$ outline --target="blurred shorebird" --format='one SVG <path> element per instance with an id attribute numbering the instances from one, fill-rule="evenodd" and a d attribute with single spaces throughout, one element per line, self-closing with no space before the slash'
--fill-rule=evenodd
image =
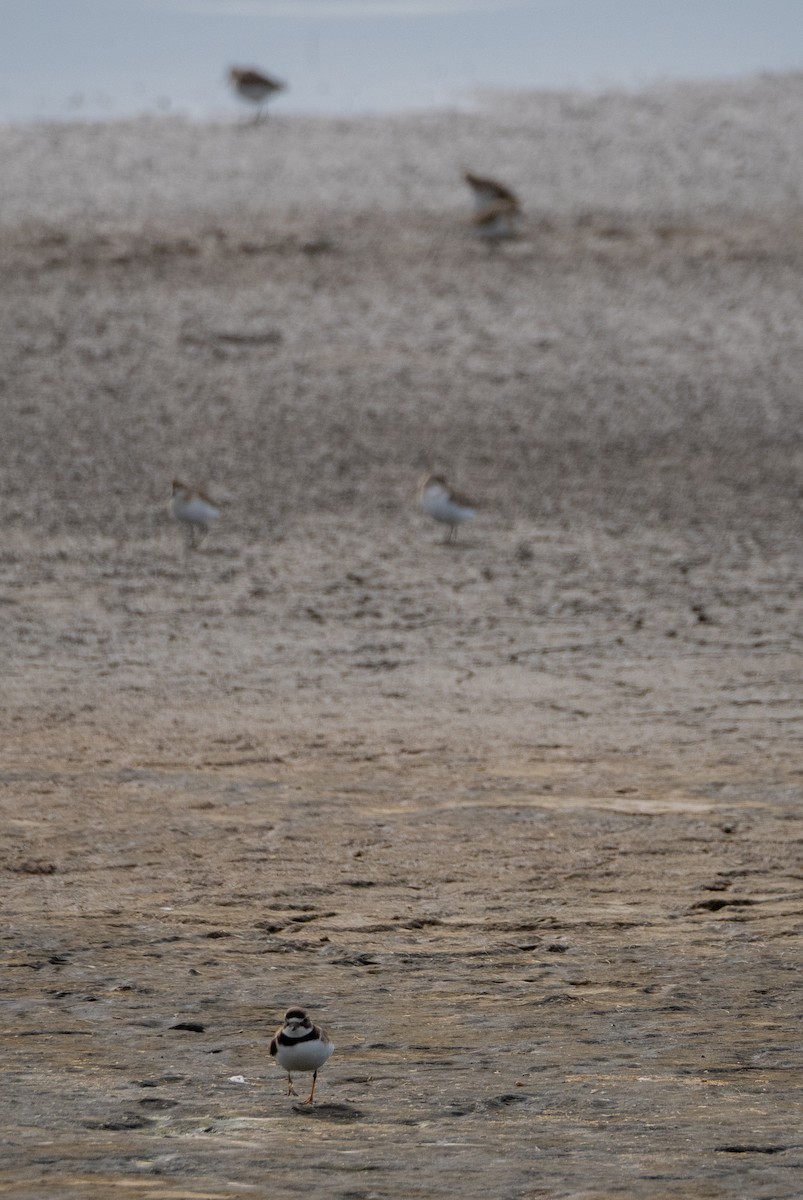
<path id="1" fill-rule="evenodd" d="M 190 487 L 179 480 L 174 480 L 172 486 L 172 497 L 169 504 L 170 515 L 176 520 L 186 524 L 189 536 L 188 547 L 193 550 L 208 532 L 210 523 L 220 517 L 220 511 L 202 489 Z"/>
<path id="2" fill-rule="evenodd" d="M 313 1105 L 318 1070 L 329 1060 L 335 1048 L 334 1044 L 322 1028 L 313 1023 L 303 1008 L 293 1007 L 286 1012 L 283 1025 L 277 1030 L 269 1045 L 270 1054 L 288 1074 L 288 1095 L 297 1095 L 293 1086 L 292 1073 L 312 1073 L 312 1084 L 310 1094 L 302 1103 Z"/>
<path id="3" fill-rule="evenodd" d="M 254 119 L 255 123 L 259 122 L 265 102 L 279 92 L 286 90 L 286 84 L 276 78 L 254 68 L 244 68 L 232 67 L 229 71 L 229 79 L 237 94 L 246 102 L 257 105 L 257 111 Z"/>
<path id="4" fill-rule="evenodd" d="M 515 222 L 521 211 L 519 200 L 515 193 L 505 185 L 492 179 L 479 176 L 467 170 L 464 174 L 465 181 L 471 189 L 474 203 L 473 225 L 478 236 L 492 240 L 500 240 L 512 237 L 515 232 Z"/>
<path id="5" fill-rule="evenodd" d="M 449 526 L 446 542 L 450 545 L 456 541 L 458 529 L 460 525 L 474 518 L 476 511 L 474 503 L 465 496 L 450 487 L 442 475 L 429 474 L 421 482 L 419 488 L 419 499 L 422 510 L 433 519 Z"/>

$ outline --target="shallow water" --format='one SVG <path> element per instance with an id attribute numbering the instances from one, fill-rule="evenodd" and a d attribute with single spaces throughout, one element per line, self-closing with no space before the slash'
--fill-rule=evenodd
<path id="1" fill-rule="evenodd" d="M 801 64 L 803 7 L 795 0 L 683 0 L 664 7 L 633 0 L 438 0 L 118 0 L 0 0 L 0 120 L 83 117 L 106 118 L 166 110 L 204 118 L 238 111 L 225 83 L 225 68 L 236 61 L 260 66 L 289 81 L 290 90 L 275 103 L 278 111 L 327 113 L 382 112 L 460 103 L 477 88 L 630 86 L 658 79 L 724 77 L 759 71 L 797 69 Z"/>

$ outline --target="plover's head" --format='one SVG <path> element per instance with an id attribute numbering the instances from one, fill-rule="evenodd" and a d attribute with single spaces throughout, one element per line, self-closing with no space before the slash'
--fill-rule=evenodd
<path id="1" fill-rule="evenodd" d="M 175 478 L 172 482 L 172 493 L 174 496 L 181 492 L 187 492 L 187 485 L 180 481 Z"/>
<path id="2" fill-rule="evenodd" d="M 285 1013 L 284 1022 L 285 1028 L 290 1032 L 312 1029 L 312 1023 L 305 1010 L 295 1007 L 290 1009 Z"/>
<path id="3" fill-rule="evenodd" d="M 418 489 L 421 493 L 425 492 L 433 486 L 448 489 L 448 485 L 444 477 L 439 474 L 429 473 L 420 477 Z"/>

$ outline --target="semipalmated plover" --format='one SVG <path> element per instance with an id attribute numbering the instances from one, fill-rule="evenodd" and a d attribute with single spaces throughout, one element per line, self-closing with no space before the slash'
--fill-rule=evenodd
<path id="1" fill-rule="evenodd" d="M 172 497 L 169 504 L 170 515 L 177 521 L 186 523 L 189 533 L 189 545 L 192 549 L 208 532 L 210 522 L 219 518 L 220 512 L 203 490 L 191 487 L 178 480 L 172 482 Z"/>
<path id="2" fill-rule="evenodd" d="M 441 475 L 430 474 L 422 480 L 419 490 L 420 504 L 424 512 L 433 519 L 450 526 L 446 541 L 452 544 L 456 539 L 459 525 L 473 519 L 476 512 L 474 503 L 465 496 L 451 488 Z"/>
<path id="3" fill-rule="evenodd" d="M 277 1031 L 270 1043 L 270 1053 L 288 1074 L 288 1095 L 297 1095 L 292 1082 L 292 1073 L 312 1073 L 312 1087 L 309 1095 L 303 1103 L 312 1105 L 318 1071 L 329 1059 L 336 1048 L 323 1029 L 313 1023 L 303 1008 L 295 1007 L 285 1012 L 284 1023 Z"/>
<path id="4" fill-rule="evenodd" d="M 492 179 L 478 176 L 468 171 L 463 175 L 472 191 L 475 211 L 473 219 L 473 225 L 478 236 L 497 240 L 513 236 L 515 219 L 519 216 L 521 210 L 518 198 L 510 188 Z"/>
<path id="5" fill-rule="evenodd" d="M 231 67 L 229 73 L 229 79 L 237 94 L 247 102 L 257 105 L 257 112 L 255 118 L 255 123 L 259 121 L 265 102 L 275 94 L 286 89 L 285 83 L 254 68 L 245 68 Z"/>

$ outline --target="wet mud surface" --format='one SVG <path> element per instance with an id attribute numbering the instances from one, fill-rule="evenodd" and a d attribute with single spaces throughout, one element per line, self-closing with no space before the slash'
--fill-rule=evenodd
<path id="1" fill-rule="evenodd" d="M 0 551 L 3 937 L 2 1195 L 204 1200 L 235 1196 L 401 1197 L 795 1197 L 801 1195 L 801 680 L 799 493 L 800 250 L 796 223 L 706 219 L 669 228 L 649 218 L 530 219 L 520 243 L 490 255 L 444 217 L 342 216 L 285 211 L 267 231 L 245 216 L 96 235 L 71 223 L 17 227 L 4 235 L 5 531 Z M 266 1048 L 288 1004 L 304 1003 L 337 1042 L 310 1111 L 294 1104 Z M 449 548 L 413 505 L 416 474 L 433 463 L 480 499 L 478 520 Z M 199 552 L 188 553 L 165 511 L 174 474 L 208 483 L 224 515 Z"/>

